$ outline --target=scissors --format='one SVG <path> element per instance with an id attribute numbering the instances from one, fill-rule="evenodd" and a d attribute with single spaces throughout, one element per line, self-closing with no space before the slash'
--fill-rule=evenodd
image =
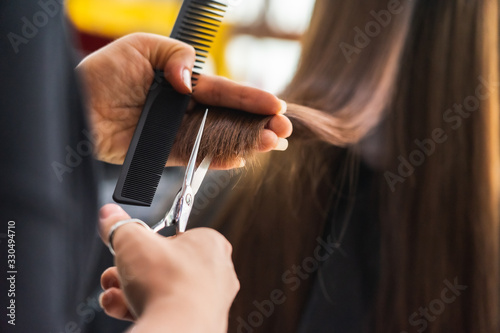
<path id="1" fill-rule="evenodd" d="M 195 167 L 205 124 L 208 113 L 208 108 L 207 108 L 201 123 L 186 170 L 183 182 L 182 187 L 175 197 L 173 205 L 162 220 L 152 227 L 153 232 L 157 232 L 166 227 L 175 226 L 177 235 L 178 234 L 185 232 L 187 224 L 194 202 L 194 198 L 202 183 L 210 166 L 212 158 L 210 156 L 206 156 L 195 171 Z"/>

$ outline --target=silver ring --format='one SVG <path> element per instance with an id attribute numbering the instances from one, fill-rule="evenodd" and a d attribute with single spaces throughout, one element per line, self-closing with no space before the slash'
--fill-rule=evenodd
<path id="1" fill-rule="evenodd" d="M 113 256 L 115 255 L 115 252 L 113 248 L 113 242 L 112 244 L 114 234 L 115 232 L 119 227 L 129 223 L 137 223 L 141 225 L 147 229 L 151 231 L 152 229 L 146 223 L 141 220 L 137 219 L 128 219 L 130 220 L 126 220 L 120 221 L 114 224 L 111 228 L 108 235 L 108 247 Z"/>

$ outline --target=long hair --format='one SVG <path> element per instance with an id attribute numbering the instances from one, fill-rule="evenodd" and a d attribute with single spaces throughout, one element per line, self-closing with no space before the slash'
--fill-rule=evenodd
<path id="1" fill-rule="evenodd" d="M 374 173 L 380 226 L 380 268 L 377 291 L 372 307 L 370 330 L 374 332 L 413 332 L 418 328 L 430 332 L 494 332 L 499 330 L 499 258 L 498 173 L 499 169 L 498 4 L 494 0 L 420 1 L 354 0 L 349 1 L 317 0 L 310 27 L 303 40 L 303 53 L 296 75 L 282 96 L 292 104 L 288 113 L 295 127 L 288 152 L 266 155 L 259 160 L 260 165 L 241 178 L 217 216 L 215 226 L 229 238 L 234 248 L 233 258 L 242 287 L 231 312 L 230 331 L 234 333 L 258 306 L 267 308 L 268 318 L 255 317 L 252 332 L 292 332 L 296 330 L 313 279 L 303 279 L 293 291 L 286 283 L 284 274 L 313 252 L 317 237 L 322 235 L 328 213 L 338 202 L 339 197 L 349 197 L 357 181 L 357 170 L 361 159 L 370 165 Z M 418 323 L 414 314 L 442 297 L 444 289 L 454 284 L 460 288 L 461 292 L 431 321 Z M 262 301 L 275 297 L 280 302 L 271 309 Z"/>

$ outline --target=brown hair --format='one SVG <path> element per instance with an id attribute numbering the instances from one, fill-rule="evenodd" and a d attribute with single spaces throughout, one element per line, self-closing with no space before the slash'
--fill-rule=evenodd
<path id="1" fill-rule="evenodd" d="M 372 141 L 379 143 L 371 154 L 378 189 L 381 239 L 380 252 L 380 276 L 372 313 L 374 332 L 412 331 L 409 316 L 441 295 L 444 280 L 455 281 L 468 289 L 427 327 L 427 332 L 494 332 L 499 330 L 499 219 L 498 212 L 499 128 L 499 109 L 498 80 L 498 3 L 490 0 L 450 1 L 411 1 L 391 11 L 386 7 L 399 1 L 359 0 L 343 1 L 317 0 L 310 28 L 304 39 L 304 50 L 297 74 L 283 95 L 287 100 L 301 105 L 291 105 L 288 114 L 295 128 L 288 152 L 267 155 L 260 158 L 261 167 L 251 170 L 232 191 L 224 210 L 218 213 L 216 226 L 228 237 L 234 247 L 234 262 L 242 287 L 233 307 L 230 322 L 231 333 L 255 308 L 253 302 L 268 299 L 273 290 L 282 290 L 286 299 L 254 332 L 292 332 L 296 330 L 309 289 L 310 279 L 303 281 L 299 290 L 293 291 L 283 285 L 282 273 L 312 253 L 316 237 L 322 235 L 327 213 L 336 203 L 343 187 L 353 188 L 356 181 L 356 171 L 361 159 L 369 160 L 366 145 Z M 356 43 L 356 37 L 374 18 L 372 13 L 382 9 L 390 11 L 391 22 L 363 43 Z M 435 149 L 426 157 L 415 141 L 421 143 L 433 139 Z M 420 166 L 408 167 L 412 154 L 425 160 Z M 403 162 L 408 168 L 406 175 L 398 171 Z"/>
<path id="2" fill-rule="evenodd" d="M 211 167 L 225 166 L 234 164 L 234 161 L 239 159 L 250 160 L 254 157 L 254 152 L 258 150 L 259 140 L 259 131 L 265 128 L 270 118 L 263 116 L 241 111 L 217 107 L 209 107 L 209 110 L 198 155 L 198 162 L 201 162 L 205 156 L 209 155 L 213 158 Z M 176 137 L 176 140 L 171 153 L 171 158 L 186 163 L 189 159 L 204 113 L 206 106 L 199 105 L 191 112 L 185 115 L 182 124 Z"/>

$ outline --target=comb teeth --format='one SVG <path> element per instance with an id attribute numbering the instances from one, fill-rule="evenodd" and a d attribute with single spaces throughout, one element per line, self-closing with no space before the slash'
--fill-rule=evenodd
<path id="1" fill-rule="evenodd" d="M 172 32 L 171 37 L 184 42 L 194 47 L 196 54 L 196 58 L 193 73 L 193 88 L 196 84 L 195 76 L 199 75 L 212 43 L 219 28 L 223 17 L 227 9 L 227 4 L 220 1 L 206 0 L 185 0 L 177 21 Z"/>

